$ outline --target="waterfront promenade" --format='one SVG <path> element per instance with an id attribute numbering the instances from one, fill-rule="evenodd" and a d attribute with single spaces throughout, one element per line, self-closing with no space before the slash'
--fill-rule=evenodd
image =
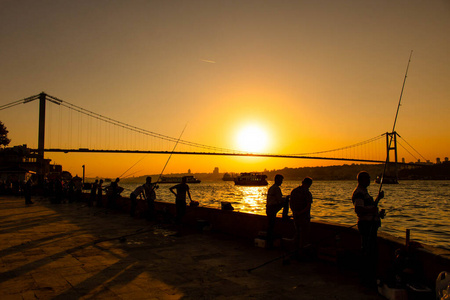
<path id="1" fill-rule="evenodd" d="M 300 262 L 292 260 L 289 264 L 282 264 L 282 259 L 248 273 L 247 270 L 281 255 L 280 250 L 268 250 L 256 247 L 250 241 L 208 231 L 199 232 L 194 229 L 188 231 L 181 237 L 172 236 L 173 232 L 170 225 L 153 224 L 143 219 L 134 219 L 125 214 L 107 211 L 101 208 L 93 208 L 81 203 L 50 204 L 47 199 L 33 199 L 34 205 L 25 206 L 23 198 L 0 195 L 0 299 L 224 299 L 384 299 L 361 286 L 356 275 L 353 271 L 339 271 L 334 264 L 323 262 Z"/>

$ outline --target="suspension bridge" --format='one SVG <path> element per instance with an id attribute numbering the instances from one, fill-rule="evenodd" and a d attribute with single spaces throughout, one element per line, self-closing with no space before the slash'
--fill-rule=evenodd
<path id="1" fill-rule="evenodd" d="M 239 156 L 302 159 L 310 159 L 344 161 L 367 163 L 382 163 L 389 162 L 391 158 L 396 164 L 408 164 L 404 162 L 398 162 L 398 145 L 418 162 L 417 155 L 427 160 L 419 153 L 395 131 L 383 133 L 375 137 L 340 148 L 308 153 L 286 154 L 252 153 L 197 143 L 161 134 L 125 123 L 86 109 L 42 92 L 42 93 L 0 106 L 0 111 L 8 109 L 35 101 L 39 101 L 39 125 L 37 149 L 32 149 L 43 158 L 45 152 L 59 152 L 130 153 L 190 155 Z M 394 152 L 392 158 L 390 152 Z"/>

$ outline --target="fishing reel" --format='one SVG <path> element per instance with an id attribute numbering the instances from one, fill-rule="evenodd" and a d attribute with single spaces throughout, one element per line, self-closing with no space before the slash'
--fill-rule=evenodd
<path id="1" fill-rule="evenodd" d="M 384 219 L 386 215 L 386 213 L 385 209 L 381 209 L 379 213 L 379 217 L 382 219 Z"/>

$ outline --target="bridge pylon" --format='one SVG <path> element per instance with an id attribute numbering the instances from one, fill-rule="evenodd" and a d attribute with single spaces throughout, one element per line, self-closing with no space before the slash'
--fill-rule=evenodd
<path id="1" fill-rule="evenodd" d="M 397 134 L 396 130 L 391 132 L 387 132 L 385 133 L 386 137 L 386 172 L 387 176 L 385 177 L 389 177 L 393 179 L 393 181 L 398 182 L 398 162 L 397 141 Z M 394 150 L 394 160 L 393 165 L 391 164 L 390 157 L 390 152 Z"/>

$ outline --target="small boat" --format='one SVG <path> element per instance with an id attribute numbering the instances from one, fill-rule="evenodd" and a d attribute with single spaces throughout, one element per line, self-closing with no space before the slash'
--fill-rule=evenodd
<path id="1" fill-rule="evenodd" d="M 161 176 L 159 183 L 181 183 L 183 177 L 186 177 L 186 183 L 200 183 L 201 181 L 193 176 L 172 177 L 169 177 L 163 176 L 162 178 Z"/>
<path id="2" fill-rule="evenodd" d="M 234 178 L 235 185 L 246 186 L 264 186 L 268 185 L 267 179 L 266 181 L 267 176 L 262 174 L 256 173 L 242 173 L 236 178 Z"/>

